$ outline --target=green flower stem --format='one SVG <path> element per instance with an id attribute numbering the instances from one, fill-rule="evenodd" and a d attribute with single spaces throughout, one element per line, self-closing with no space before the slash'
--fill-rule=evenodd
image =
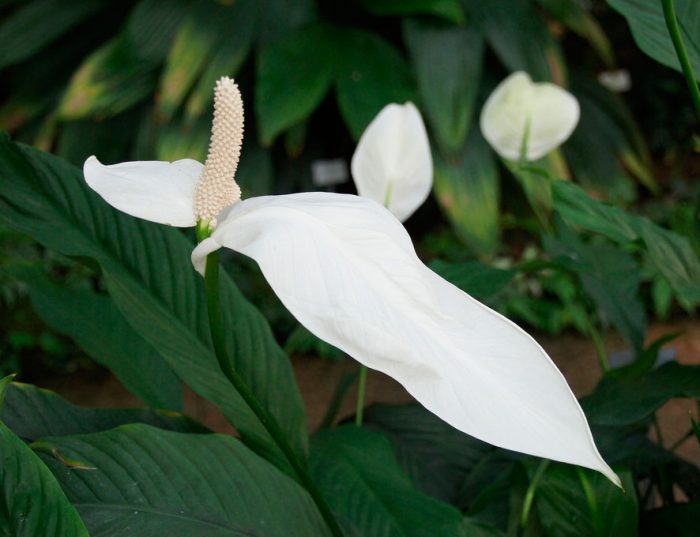
<path id="1" fill-rule="evenodd" d="M 529 517 L 534 499 L 536 490 L 545 472 L 551 461 L 547 459 L 542 459 L 538 466 L 526 492 L 521 513 L 520 524 L 520 529 L 522 530 L 526 527 Z"/>
<path id="2" fill-rule="evenodd" d="M 682 37 L 675 11 L 673 0 L 662 0 L 663 11 L 667 27 L 671 38 L 692 98 L 698 115 L 700 116 L 700 91 L 697 80 L 693 72 L 691 64 Z"/>
<path id="3" fill-rule="evenodd" d="M 364 404 L 366 387 L 367 371 L 367 367 L 361 364 L 360 368 L 358 385 L 356 409 L 355 422 L 355 426 L 361 427 L 363 422 Z"/>
<path id="4" fill-rule="evenodd" d="M 225 347 L 224 333 L 220 302 L 219 285 L 219 259 L 218 250 L 207 256 L 205 272 L 205 285 L 208 315 L 213 346 L 217 360 L 222 371 L 233 386 L 260 421 L 282 452 L 301 482 L 313 499 L 334 537 L 344 537 L 334 517 L 310 476 L 307 469 L 294 452 L 287 441 L 284 433 L 277 422 L 256 397 L 238 373 L 230 360 Z"/>

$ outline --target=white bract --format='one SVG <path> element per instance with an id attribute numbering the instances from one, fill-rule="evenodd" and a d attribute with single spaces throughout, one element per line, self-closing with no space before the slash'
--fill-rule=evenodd
<path id="1" fill-rule="evenodd" d="M 577 99 L 563 88 L 551 83 L 534 83 L 526 72 L 515 72 L 502 81 L 489 96 L 482 110 L 480 118 L 480 126 L 483 136 L 500 156 L 508 160 L 516 161 L 523 157 L 530 162 L 544 156 L 567 140 L 577 125 L 581 113 Z"/>
<path id="2" fill-rule="evenodd" d="M 368 126 L 361 137 L 351 162 L 351 170 L 359 195 L 371 199 L 387 207 L 402 222 L 409 218 L 427 198 L 431 190 L 433 169 L 429 143 L 425 127 L 419 112 L 412 103 L 408 102 L 404 105 L 390 104 L 384 107 Z"/>
<path id="3" fill-rule="evenodd" d="M 366 365 L 398 380 L 421 404 L 457 429 L 500 447 L 587 467 L 600 471 L 618 485 L 620 480 L 599 455 L 583 412 L 563 377 L 542 348 L 519 327 L 436 275 L 418 259 L 408 234 L 392 213 L 373 200 L 351 195 L 324 193 L 305 193 L 252 198 L 234 203 L 219 213 L 214 231 L 193 250 L 192 261 L 198 272 L 203 272 L 207 255 L 224 246 L 253 258 L 280 300 L 307 329 Z M 134 216 L 175 225 L 192 225 L 196 219 L 193 199 L 203 168 L 189 161 L 168 162 L 138 162 L 104 166 L 92 156 L 85 164 L 86 181 L 108 202 Z"/>

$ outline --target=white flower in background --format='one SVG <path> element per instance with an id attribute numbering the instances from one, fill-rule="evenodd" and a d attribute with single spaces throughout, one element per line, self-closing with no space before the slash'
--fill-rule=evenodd
<path id="1" fill-rule="evenodd" d="M 580 112 L 579 104 L 576 98 L 564 89 L 552 83 L 534 83 L 526 72 L 515 72 L 502 81 L 489 96 L 482 110 L 480 118 L 480 126 L 483 136 L 500 156 L 508 160 L 517 161 L 523 157 L 530 162 L 544 156 L 567 140 L 575 128 L 579 120 Z"/>
<path id="2" fill-rule="evenodd" d="M 218 225 L 194 250 L 191 258 L 196 269 L 203 273 L 206 255 L 224 246 L 254 258 L 270 285 L 288 310 L 310 331 L 354 357 L 363 364 L 392 376 L 429 410 L 458 429 L 496 446 L 596 469 L 619 485 L 619 479 L 599 455 L 583 412 L 560 372 L 539 345 L 520 328 L 433 273 L 417 257 L 410 238 L 401 223 L 386 209 L 372 200 L 352 195 L 324 193 L 305 193 L 258 197 L 235 202 L 217 215 Z M 105 166 L 91 156 L 84 167 L 87 183 L 112 205 L 137 217 L 178 226 L 195 225 L 195 197 L 201 177 L 207 177 L 206 167 L 191 160 L 172 162 L 136 162 Z M 231 94 L 217 86 L 216 100 L 229 99 Z M 207 163 L 225 155 L 212 155 L 218 142 L 214 139 Z M 430 158 L 428 154 L 409 158 L 422 165 Z M 422 124 L 408 121 L 405 128 L 417 129 L 423 132 Z M 385 157 L 368 146 L 369 154 Z M 428 151 L 427 145 L 419 145 L 415 150 Z M 230 173 L 230 167 L 221 166 L 222 173 Z"/>
<path id="3" fill-rule="evenodd" d="M 359 195 L 373 200 L 386 207 L 402 222 L 408 219 L 427 198 L 432 188 L 433 167 L 427 133 L 419 112 L 411 101 L 403 105 L 391 104 L 384 107 L 368 126 L 361 137 L 352 159 L 351 170 Z"/>
<path id="4" fill-rule="evenodd" d="M 599 83 L 611 92 L 618 93 L 622 93 L 631 90 L 631 77 L 629 71 L 625 69 L 613 70 L 603 71 L 599 73 L 597 78 Z"/>

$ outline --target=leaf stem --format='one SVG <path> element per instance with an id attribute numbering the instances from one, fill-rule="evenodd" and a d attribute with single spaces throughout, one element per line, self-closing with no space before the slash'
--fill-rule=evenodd
<path id="1" fill-rule="evenodd" d="M 520 521 L 520 530 L 524 529 L 527 525 L 535 495 L 535 493 L 541 479 L 550 463 L 550 460 L 546 459 L 542 459 L 539 464 L 531 481 L 528 487 L 524 498 Z"/>
<path id="2" fill-rule="evenodd" d="M 696 109 L 697 114 L 700 116 L 700 91 L 697 80 L 694 74 L 681 33 L 679 24 L 675 12 L 675 8 L 673 0 L 662 0 L 662 4 L 665 21 L 671 38 L 689 90 Z"/>
<path id="3" fill-rule="evenodd" d="M 366 387 L 367 371 L 367 367 L 361 364 L 360 368 L 358 386 L 356 407 L 355 424 L 356 426 L 361 427 L 363 422 L 364 404 Z"/>
<path id="4" fill-rule="evenodd" d="M 334 537 L 342 537 L 343 535 L 332 513 L 311 478 L 305 465 L 301 462 L 288 443 L 281 428 L 275 419 L 260 402 L 236 370 L 229 358 L 225 345 L 223 322 L 221 311 L 219 288 L 219 252 L 215 251 L 207 256 L 205 271 L 205 287 L 210 330 L 215 354 L 221 370 L 259 420 L 275 442 L 314 501 Z"/>

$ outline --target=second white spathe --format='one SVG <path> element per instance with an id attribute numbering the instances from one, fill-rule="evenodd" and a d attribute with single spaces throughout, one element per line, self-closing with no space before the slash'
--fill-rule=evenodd
<path id="1" fill-rule="evenodd" d="M 402 222 L 408 219 L 425 201 L 429 195 L 432 187 L 433 165 L 427 133 L 419 111 L 410 101 L 403 105 L 395 104 L 386 105 L 368 126 L 361 136 L 351 162 L 351 172 L 360 196 L 369 198 L 386 207 Z"/>
<path id="2" fill-rule="evenodd" d="M 512 74 L 502 81 L 494 90 L 485 103 L 480 116 L 480 126 L 483 136 L 497 153 L 506 160 L 517 161 L 523 156 L 527 161 L 538 160 L 567 140 L 574 130 L 579 121 L 580 109 L 577 99 L 563 88 L 548 82 L 534 83 L 527 73 L 520 71 Z"/>

